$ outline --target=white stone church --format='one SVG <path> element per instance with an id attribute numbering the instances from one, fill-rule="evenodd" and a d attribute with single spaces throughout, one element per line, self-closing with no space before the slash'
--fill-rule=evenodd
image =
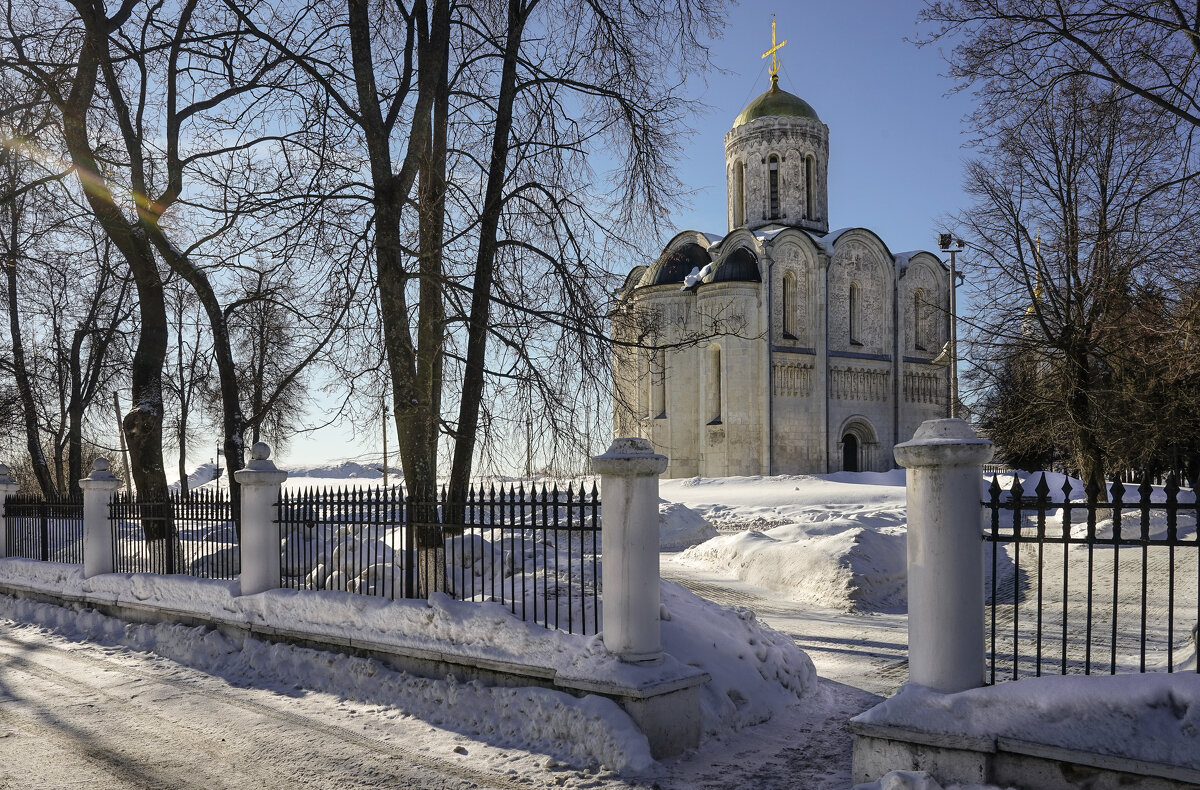
<path id="1" fill-rule="evenodd" d="M 669 458 L 668 477 L 879 471 L 894 467 L 892 446 L 908 439 L 923 420 L 948 416 L 949 369 L 938 356 L 949 336 L 949 269 L 930 251 L 892 253 L 875 232 L 858 226 L 829 232 L 827 188 L 829 130 L 807 102 L 779 88 L 775 72 L 769 90 L 748 104 L 725 136 L 729 232 L 722 236 L 687 230 L 676 235 L 652 264 L 634 267 L 624 283 L 614 315 L 615 434 L 644 437 Z"/>

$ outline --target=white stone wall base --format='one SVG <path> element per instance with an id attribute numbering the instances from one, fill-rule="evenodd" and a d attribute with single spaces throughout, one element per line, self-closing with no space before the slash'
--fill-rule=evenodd
<path id="1" fill-rule="evenodd" d="M 852 781 L 857 784 L 877 781 L 888 772 L 898 770 L 926 771 L 941 784 L 987 784 L 1031 790 L 1176 790 L 1200 788 L 1200 771 L 1183 767 L 1123 758 L 1015 739 L 918 732 L 894 726 L 866 724 L 851 721 L 848 726 L 853 734 Z"/>
<path id="2" fill-rule="evenodd" d="M 489 659 L 463 654 L 451 642 L 430 645 L 428 649 L 310 633 L 227 620 L 213 619 L 190 612 L 149 605 L 115 601 L 98 596 L 46 592 L 11 582 L 0 582 L 0 594 L 80 610 L 85 609 L 138 624 L 178 624 L 190 627 L 210 627 L 226 634 L 374 659 L 395 670 L 433 679 L 443 679 L 450 675 L 460 682 L 478 681 L 488 685 L 509 687 L 532 686 L 555 689 L 580 697 L 590 693 L 608 697 L 621 706 L 646 736 L 654 759 L 664 759 L 698 747 L 700 738 L 700 688 L 711 676 L 700 670 L 680 663 L 677 674 L 664 670 L 661 664 L 645 670 L 628 664 L 617 680 L 599 681 L 587 678 L 567 676 L 550 667 Z"/>

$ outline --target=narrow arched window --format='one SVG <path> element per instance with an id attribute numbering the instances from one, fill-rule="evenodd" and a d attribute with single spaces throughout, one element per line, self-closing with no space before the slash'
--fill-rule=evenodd
<path id="1" fill-rule="evenodd" d="M 661 350 L 655 352 L 652 372 L 651 416 L 657 418 L 666 417 L 666 370 L 665 351 Z"/>
<path id="2" fill-rule="evenodd" d="M 926 350 L 926 340 L 924 330 L 926 322 L 925 316 L 924 293 L 922 289 L 918 289 L 914 292 L 913 299 L 913 310 L 912 312 L 914 345 L 916 349 L 922 351 Z"/>
<path id="3" fill-rule="evenodd" d="M 720 424 L 722 420 L 722 399 L 721 395 L 722 385 L 721 350 L 718 345 L 714 344 L 709 347 L 708 357 L 707 386 L 707 408 L 709 424 Z"/>
<path id="4" fill-rule="evenodd" d="M 734 172 L 733 199 L 733 227 L 742 227 L 745 223 L 745 166 L 743 162 L 739 161 L 735 164 Z"/>
<path id="5" fill-rule="evenodd" d="M 860 314 L 861 306 L 861 299 L 860 288 L 857 282 L 851 282 L 849 289 L 848 308 L 849 330 L 849 339 L 851 344 L 856 345 L 862 345 L 860 336 L 861 330 L 861 318 Z"/>
<path id="6" fill-rule="evenodd" d="M 806 192 L 805 209 L 805 218 L 812 220 L 817 218 L 815 202 L 815 160 L 811 155 L 806 157 L 805 162 L 805 188 Z"/>
<path id="7" fill-rule="evenodd" d="M 769 218 L 776 219 L 780 217 L 779 184 L 779 160 L 778 156 L 772 155 L 769 159 L 769 193 L 770 208 Z"/>
<path id="8" fill-rule="evenodd" d="M 796 278 L 793 272 L 786 272 L 783 277 L 782 300 L 782 326 L 784 338 L 794 339 L 797 337 L 796 326 L 796 314 L 797 310 L 796 293 Z"/>

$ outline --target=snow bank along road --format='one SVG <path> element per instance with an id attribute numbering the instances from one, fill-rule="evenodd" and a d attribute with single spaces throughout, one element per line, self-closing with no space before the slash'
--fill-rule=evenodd
<path id="1" fill-rule="evenodd" d="M 263 788 L 527 788 L 538 773 L 544 782 L 571 787 L 628 786 L 597 775 L 570 771 L 525 753 L 512 754 L 432 727 L 417 719 L 380 717 L 371 707 L 298 691 L 294 696 L 233 685 L 219 677 L 194 671 L 155 656 L 67 640 L 32 626 L 16 626 L 0 631 L 0 788 L 210 789 L 228 787 Z"/>

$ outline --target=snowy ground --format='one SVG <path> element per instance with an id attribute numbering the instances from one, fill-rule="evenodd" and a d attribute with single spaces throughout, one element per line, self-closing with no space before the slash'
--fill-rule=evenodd
<path id="1" fill-rule="evenodd" d="M 662 481 L 663 576 L 721 604 L 753 610 L 754 620 L 737 608 L 702 628 L 691 626 L 691 599 L 677 587 L 664 586 L 665 639 L 677 649 L 759 621 L 785 634 L 810 656 L 821 679 L 791 704 L 767 704 L 762 695 L 784 686 L 751 669 L 763 682 L 745 699 L 735 662 L 706 693 L 710 720 L 723 715 L 743 726 L 708 726 L 702 749 L 622 779 L 603 767 L 603 750 L 577 743 L 619 737 L 620 725 L 587 730 L 588 710 L 575 710 L 573 729 L 590 735 L 556 738 L 544 720 L 560 707 L 504 689 L 511 717 L 499 720 L 466 716 L 489 692 L 467 685 L 409 678 L 366 662 L 309 651 L 258 646 L 237 650 L 222 637 L 107 626 L 107 645 L 95 648 L 83 640 L 87 629 L 51 614 L 0 610 L 1 616 L 31 624 L 11 625 L 0 639 L 0 783 L 69 788 L 87 776 L 108 777 L 94 786 L 280 786 L 297 776 L 285 754 L 303 753 L 315 767 L 309 786 L 511 787 L 848 788 L 851 739 L 844 723 L 896 691 L 907 678 L 904 576 L 904 473 Z M 294 473 L 287 486 L 380 485 L 382 475 L 366 466 Z M 1176 688 L 1167 677 L 1156 710 L 1187 724 L 1200 712 L 1200 690 L 1195 682 Z M 1079 682 L 1072 678 L 1041 681 L 1076 702 L 1074 738 L 1086 740 L 1090 721 L 1124 715 L 1084 704 L 1092 692 L 1053 684 Z M 897 773 L 869 790 L 938 790 L 927 777 Z M 1040 694 L 1021 696 L 1017 684 L 1004 684 L 1005 709 L 1015 716 L 1036 711 Z M 161 732 L 162 748 L 142 744 L 146 732 Z M 59 757 L 71 768 L 45 773 Z M 748 726 L 766 713 L 767 724 Z"/>

